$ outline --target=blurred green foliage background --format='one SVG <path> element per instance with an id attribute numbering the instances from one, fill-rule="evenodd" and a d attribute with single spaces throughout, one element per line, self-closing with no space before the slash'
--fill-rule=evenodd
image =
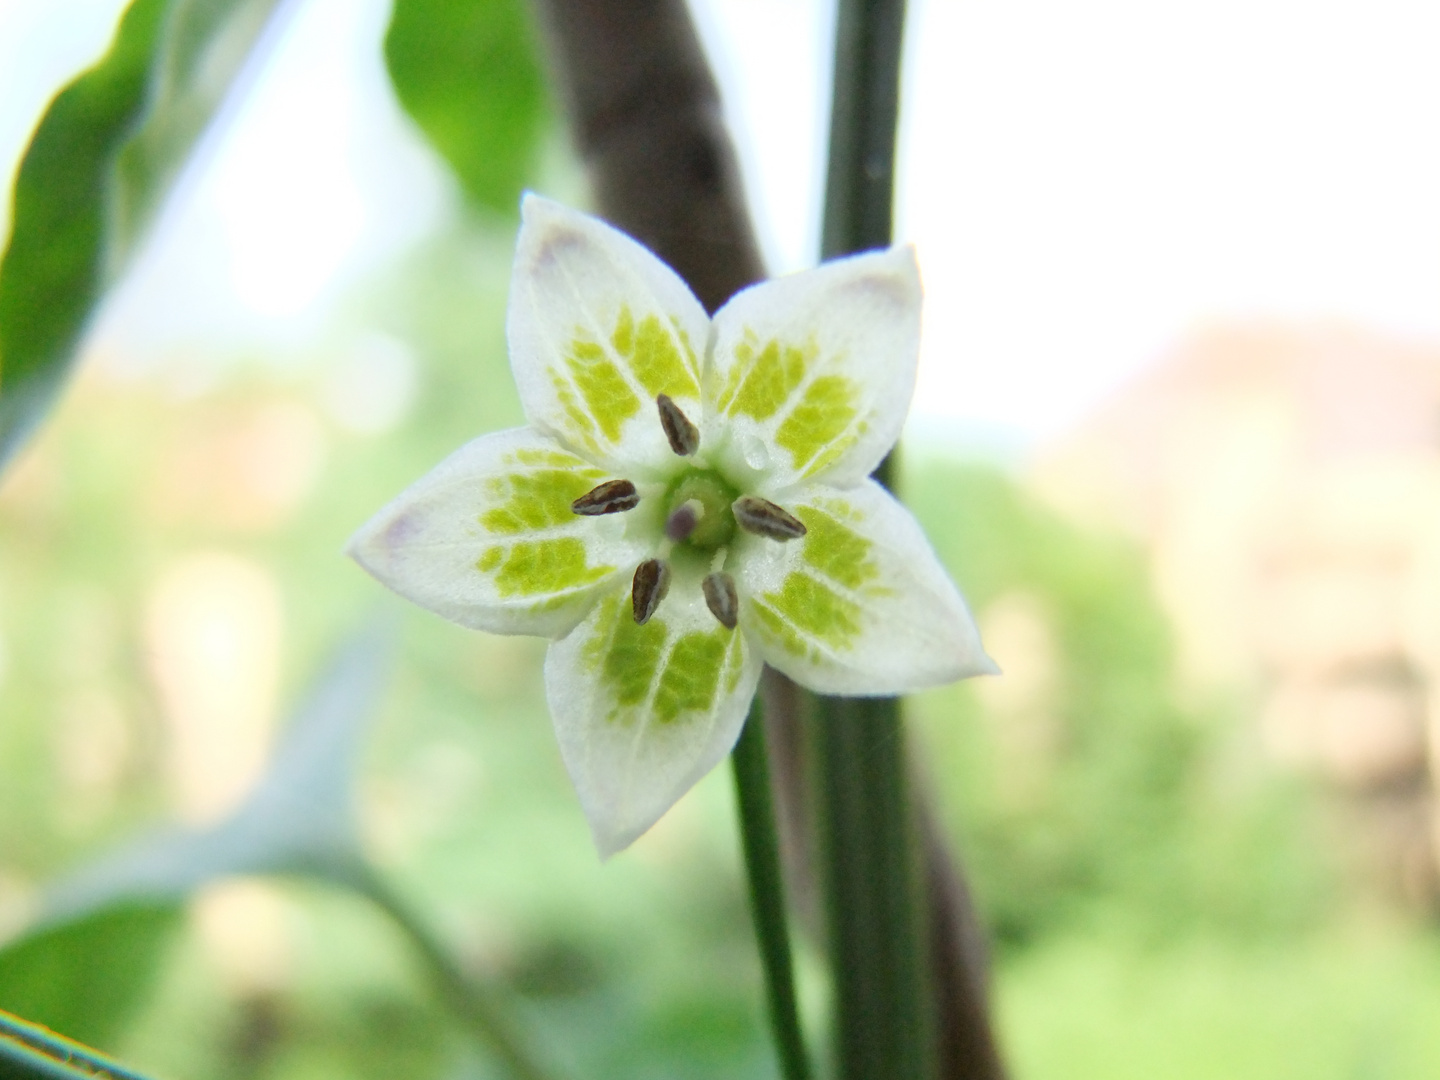
<path id="1" fill-rule="evenodd" d="M 468 438 L 522 422 L 505 358 L 503 319 L 513 228 L 496 212 L 523 182 L 574 189 L 573 163 L 540 174 L 538 142 L 551 133 L 525 22 L 503 4 L 494 26 L 459 22 L 442 40 L 516 58 L 503 95 L 416 61 L 456 4 L 404 4 L 385 48 L 401 100 L 458 171 L 473 206 L 463 219 L 354 291 L 321 340 L 295 355 L 179 356 L 137 372 L 98 354 L 0 488 L 0 941 L 0 1003 L 164 1076 L 207 1078 L 449 1077 L 497 1075 L 431 995 L 404 936 L 365 900 L 313 882 L 259 880 L 211 886 L 185 906 L 129 906 L 29 937 L 43 884 L 155 823 L 215 811 L 189 795 L 176 746 L 205 735 L 185 728 L 173 656 L 190 624 L 166 616 L 176 573 L 219 566 L 259 613 L 248 636 L 219 636 L 213 648 L 272 718 L 301 696 L 335 642 L 379 602 L 379 589 L 338 554 L 349 534 L 385 501 Z M 1044 509 L 1003 466 L 905 456 L 903 492 L 976 611 L 1007 676 L 921 694 L 910 704 L 919 754 L 991 931 L 1002 1038 L 1018 1078 L 1421 1078 L 1440 1072 L 1440 945 L 1433 932 L 1372 891 L 1339 854 L 1339 828 L 1314 790 L 1265 766 L 1235 704 L 1183 695 L 1141 553 L 1117 538 L 1083 532 Z M 477 635 L 406 609 L 398 664 L 369 738 L 357 798 L 367 853 L 473 974 L 508 986 L 556 1059 L 584 1077 L 773 1077 L 733 825 L 729 776 L 716 772 L 632 850 L 601 866 L 557 757 L 541 692 L 542 642 Z M 409 405 L 384 422 L 366 421 L 351 391 L 399 373 L 415 382 Z M 801 988 L 812 1029 L 823 1018 L 825 990 L 811 932 L 801 943 Z M 247 774 L 211 761 L 219 787 Z"/>

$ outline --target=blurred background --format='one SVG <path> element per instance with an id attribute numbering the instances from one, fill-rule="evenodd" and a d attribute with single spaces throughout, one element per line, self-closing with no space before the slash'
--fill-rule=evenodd
<path id="1" fill-rule="evenodd" d="M 1016 1078 L 1425 1078 L 1440 1071 L 1440 310 L 1440 12 L 1415 3 L 914 0 L 908 33 L 897 232 L 917 245 L 928 294 L 922 373 L 903 455 L 903 493 L 971 603 L 1003 675 L 917 696 L 910 710 L 929 776 L 993 939 L 997 1021 Z M 64 404 L 0 483 L 0 941 L 25 930 L 45 882 L 157 822 L 214 823 L 236 807 L 264 770 L 282 723 L 333 645 L 381 597 L 338 550 L 368 514 L 467 438 L 523 422 L 506 367 L 503 320 L 514 220 L 476 210 L 395 100 L 382 55 L 386 0 L 296 0 L 96 322 Z M 712 775 L 630 851 L 600 866 L 557 756 L 540 688 L 542 642 L 477 635 L 405 610 L 399 665 L 366 743 L 357 801 L 366 852 L 472 969 L 508 983 L 582 1076 L 773 1076 L 724 770 Z M 164 933 L 93 930 L 146 944 L 0 966 L 0 1006 L 21 1009 L 66 962 L 102 983 L 144 967 L 145 990 L 53 1004 L 75 1033 L 162 1075 L 192 1077 L 488 1076 L 427 992 L 403 938 L 369 905 L 338 890 L 253 877 L 208 885 Z M 832 13 L 824 0 L 692 0 L 721 87 L 768 260 L 777 273 L 812 264 L 817 245 Z M 0 0 L 0 174 L 7 183 L 49 96 L 106 49 L 121 0 Z M 553 109 L 523 159 L 527 186 L 583 206 L 584 181 Z M 801 944 L 802 989 L 813 1019 L 823 1015 L 824 979 L 810 944 Z M 520 20 L 510 48 L 535 49 Z"/>

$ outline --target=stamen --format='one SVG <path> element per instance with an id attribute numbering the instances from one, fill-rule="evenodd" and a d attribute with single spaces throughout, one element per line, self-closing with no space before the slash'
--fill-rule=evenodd
<path id="1" fill-rule="evenodd" d="M 722 546 L 716 550 L 712 557 L 709 569 L 711 573 L 719 572 L 724 569 L 728 558 L 729 549 L 728 546 Z"/>
<path id="2" fill-rule="evenodd" d="M 665 525 L 665 534 L 673 543 L 681 543 L 688 539 L 704 516 L 704 505 L 699 499 L 689 499 L 670 514 Z"/>
<path id="3" fill-rule="evenodd" d="M 738 525 L 752 533 L 782 542 L 805 536 L 807 529 L 803 522 L 775 504 L 754 496 L 740 496 L 731 506 Z"/>
<path id="4" fill-rule="evenodd" d="M 628 480 L 618 479 L 604 482 L 572 502 L 572 510 L 576 515 L 595 516 L 627 511 L 634 508 L 640 501 L 635 485 Z"/>
<path id="5" fill-rule="evenodd" d="M 736 628 L 738 612 L 738 598 L 733 578 L 728 573 L 716 572 L 708 575 L 702 582 L 702 589 L 708 608 L 718 621 L 727 629 L 732 630 Z"/>
<path id="6" fill-rule="evenodd" d="M 658 395 L 656 401 L 662 426 L 673 452 L 681 456 L 692 456 L 699 447 L 699 431 L 669 396 L 663 393 Z"/>
<path id="7" fill-rule="evenodd" d="M 649 621 L 668 591 L 671 576 L 669 565 L 655 558 L 640 563 L 634 574 L 632 585 L 632 610 L 635 622 L 642 625 Z"/>

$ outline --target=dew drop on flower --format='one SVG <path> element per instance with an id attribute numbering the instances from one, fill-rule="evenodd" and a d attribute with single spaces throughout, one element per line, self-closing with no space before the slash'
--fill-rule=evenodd
<path id="1" fill-rule="evenodd" d="M 749 434 L 743 437 L 741 445 L 742 456 L 749 467 L 758 471 L 769 470 L 771 460 L 769 451 L 763 440 L 754 434 Z"/>

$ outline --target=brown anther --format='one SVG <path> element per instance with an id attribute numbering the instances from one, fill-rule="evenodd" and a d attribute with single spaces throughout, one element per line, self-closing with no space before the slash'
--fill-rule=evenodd
<path id="1" fill-rule="evenodd" d="M 737 523 L 746 531 L 782 542 L 805 536 L 807 529 L 803 522 L 775 504 L 759 497 L 746 495 L 736 499 L 731 508 Z"/>
<path id="2" fill-rule="evenodd" d="M 667 538 L 674 543 L 682 543 L 690 537 L 700 520 L 702 508 L 697 500 L 689 500 L 670 514 L 666 521 L 664 529 Z"/>
<path id="3" fill-rule="evenodd" d="M 738 598 L 734 581 L 730 574 L 723 572 L 710 573 L 703 581 L 702 589 L 709 610 L 725 628 L 732 630 L 736 628 L 738 612 Z"/>
<path id="4" fill-rule="evenodd" d="M 632 609 L 635 622 L 643 625 L 651 618 L 666 594 L 670 583 L 670 570 L 667 564 L 656 558 L 640 563 L 634 574 L 632 585 Z"/>
<path id="5" fill-rule="evenodd" d="M 634 484 L 628 480 L 618 479 L 604 482 L 572 502 L 572 510 L 576 515 L 597 516 L 626 511 L 634 508 L 639 503 L 640 499 Z"/>
<path id="6" fill-rule="evenodd" d="M 692 456 L 699 447 L 699 431 L 669 396 L 661 392 L 656 400 L 662 427 L 672 450 L 679 456 Z"/>

